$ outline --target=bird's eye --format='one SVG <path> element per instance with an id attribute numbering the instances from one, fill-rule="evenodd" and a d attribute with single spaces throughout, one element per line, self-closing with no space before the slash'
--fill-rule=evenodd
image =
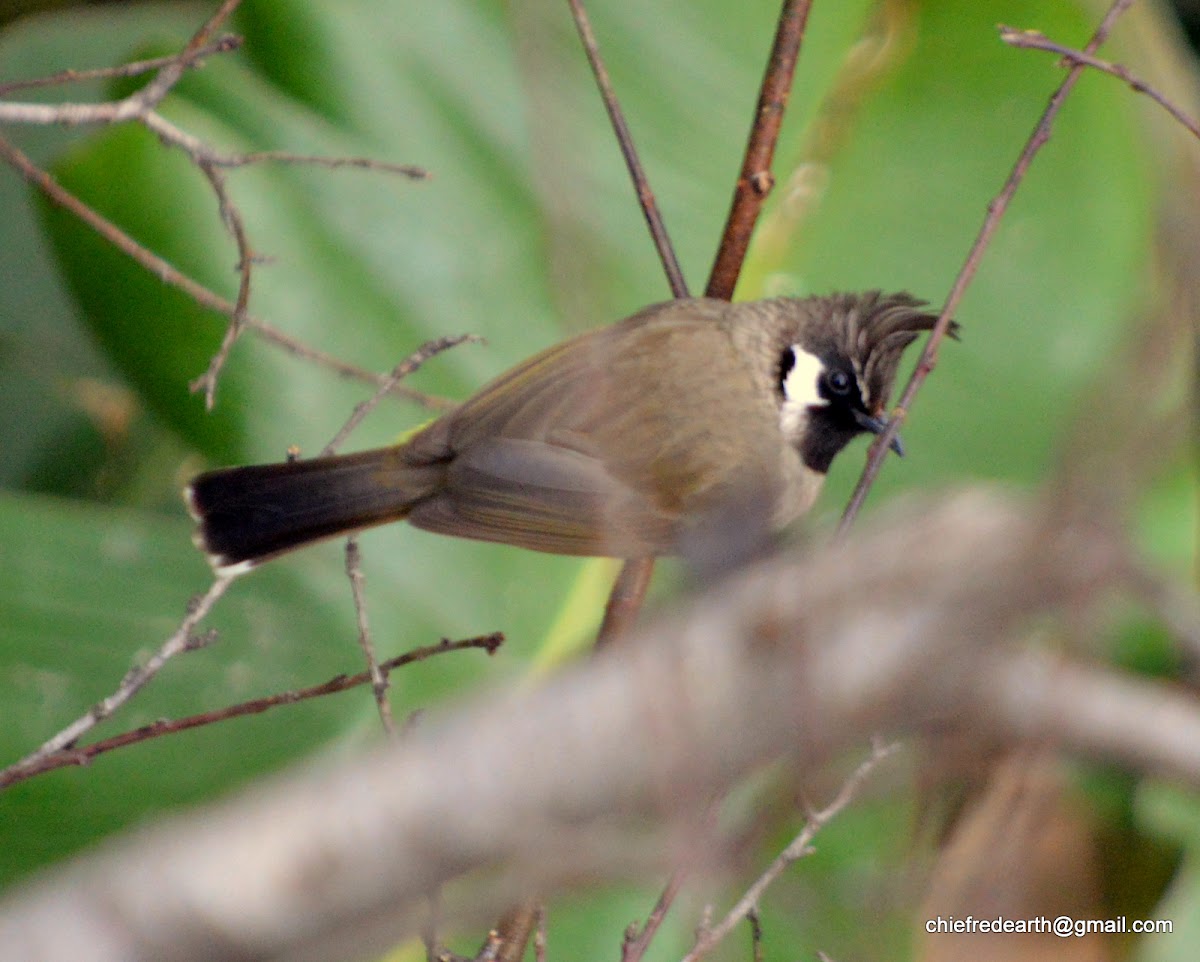
<path id="1" fill-rule="evenodd" d="M 786 396 L 786 385 L 789 375 L 794 368 L 796 363 L 796 356 L 794 348 L 788 348 L 782 353 L 779 364 L 779 368 L 778 383 L 780 394 Z"/>
<path id="2" fill-rule="evenodd" d="M 829 373 L 827 377 L 827 383 L 832 393 L 840 396 L 844 396 L 850 393 L 852 385 L 852 379 L 845 371 L 839 370 L 834 370 Z"/>

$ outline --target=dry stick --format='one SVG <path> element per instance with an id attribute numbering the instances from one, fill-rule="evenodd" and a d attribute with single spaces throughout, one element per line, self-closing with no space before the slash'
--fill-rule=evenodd
<path id="1" fill-rule="evenodd" d="M 216 150 L 194 135 L 182 129 L 155 111 L 149 111 L 136 119 L 167 144 L 179 147 L 197 162 L 205 162 L 215 167 L 236 168 L 267 162 L 321 167 L 327 169 L 353 168 L 401 175 L 413 180 L 429 180 L 433 176 L 427 169 L 417 165 L 389 162 L 367 157 L 332 157 L 321 155 L 298 154 L 286 151 L 225 152 Z"/>
<path id="2" fill-rule="evenodd" d="M 356 618 L 358 643 L 364 654 L 372 680 L 374 697 L 383 727 L 389 737 L 395 737 L 397 733 L 388 697 L 389 677 L 381 669 L 370 632 L 364 592 L 365 577 L 361 568 L 361 559 L 356 536 L 352 535 L 346 540 L 345 557 L 345 570 L 350 581 Z M 480 341 L 476 334 L 444 337 L 429 341 L 395 367 L 388 377 L 371 397 L 357 405 L 341 428 L 320 453 L 322 457 L 332 455 L 358 425 L 401 380 L 414 372 L 429 358 L 465 341 Z"/>
<path id="3" fill-rule="evenodd" d="M 238 264 L 240 279 L 238 296 L 220 347 L 211 360 L 206 373 L 188 385 L 192 391 L 204 390 L 207 410 L 214 406 L 217 381 L 235 343 L 246 325 L 253 256 L 239 211 L 226 190 L 224 176 L 220 169 L 244 166 L 260 159 L 284 160 L 295 163 L 312 162 L 333 168 L 353 164 L 360 167 L 390 168 L 414 179 L 426 179 L 429 175 L 423 169 L 406 165 L 389 165 L 360 158 L 335 159 L 306 157 L 283 152 L 261 152 L 253 154 L 226 154 L 215 151 L 199 139 L 176 126 L 155 112 L 149 111 L 140 121 L 166 143 L 182 148 L 206 176 L 217 199 L 221 218 L 234 239 L 239 253 Z"/>
<path id="4" fill-rule="evenodd" d="M 246 324 L 254 257 L 240 212 L 227 193 L 224 174 L 208 161 L 196 158 L 198 165 L 208 181 L 217 199 L 220 215 L 236 244 L 238 255 L 239 288 L 233 311 L 220 347 L 211 360 L 206 373 L 188 385 L 193 393 L 203 388 L 206 409 L 211 411 L 215 403 L 216 388 L 220 373 L 235 343 Z"/>
<path id="5" fill-rule="evenodd" d="M 872 752 L 844 782 L 833 800 L 824 809 L 809 812 L 803 829 L 775 859 L 722 920 L 717 925 L 707 928 L 699 934 L 691 951 L 684 957 L 683 962 L 696 962 L 724 939 L 743 920 L 756 911 L 759 901 L 766 890 L 790 864 L 812 853 L 811 842 L 821 828 L 851 803 L 866 780 L 879 763 L 897 750 L 898 744 L 884 744 L 877 742 L 872 747 Z"/>
<path id="6" fill-rule="evenodd" d="M 48 756 L 66 749 L 123 705 L 157 674 L 168 661 L 177 654 L 200 647 L 207 640 L 193 635 L 196 628 L 233 581 L 234 575 L 218 575 L 207 592 L 189 604 L 187 613 L 176 630 L 144 664 L 135 667 L 126 674 L 115 691 L 20 761 L 0 771 L 0 786 L 21 778 L 20 772 L 36 766 Z"/>
<path id="7" fill-rule="evenodd" d="M 246 312 L 250 287 L 250 268 L 253 258 L 239 213 L 228 196 L 217 163 L 206 159 L 207 148 L 193 155 L 218 199 L 221 216 L 238 245 L 240 281 L 238 299 L 233 305 L 191 280 L 69 193 L 15 146 L 0 138 L 0 155 L 21 172 L 28 182 L 104 236 L 109 242 L 171 284 L 191 295 L 199 303 L 233 318 L 221 348 L 204 379 L 210 408 L 218 371 L 242 326 L 252 323 Z M 202 601 L 187 614 L 179 629 L 147 664 L 128 673 L 115 692 L 22 761 L 0 773 L 0 777 L 64 748 L 116 710 L 156 674 L 171 656 L 196 645 L 191 634 L 199 620 L 196 611 L 207 612 L 233 579 L 220 575 Z M 164 98 L 186 69 L 211 49 L 210 36 L 241 0 L 226 0 L 176 57 L 166 59 L 157 76 L 138 93 L 115 104 L 94 106 L 111 108 L 105 119 L 111 122 L 153 115 L 153 107 Z M 46 122 L 82 123 L 84 105 L 60 105 L 59 113 Z M 312 356 L 312 350 L 292 340 L 289 349 Z M 267 326 L 257 321 L 254 326 L 265 333 Z M 168 126 L 160 117 L 159 134 Z M 377 677 L 379 667 L 372 661 Z M 360 628 L 365 613 L 360 612 Z"/>
<path id="8" fill-rule="evenodd" d="M 685 298 L 689 296 L 687 285 L 663 220 L 611 82 L 582 0 L 568 0 L 577 29 L 616 137 L 665 272 L 674 298 Z"/>
<path id="9" fill-rule="evenodd" d="M 365 597 L 365 576 L 362 571 L 357 537 L 352 535 L 346 540 L 345 555 L 345 568 L 351 587 L 356 617 L 358 643 L 364 654 L 372 684 L 373 695 L 384 731 L 389 738 L 396 738 L 397 732 L 388 694 L 390 676 L 384 673 L 379 662 L 370 632 Z"/>
<path id="10" fill-rule="evenodd" d="M 388 696 L 388 676 L 382 671 L 370 633 L 364 593 L 365 577 L 361 568 L 361 559 L 356 536 L 352 535 L 347 539 L 345 569 L 351 584 L 358 634 L 358 641 L 366 659 L 373 684 L 374 697 L 385 732 L 392 738 L 397 734 Z M 481 341 L 477 334 L 442 337 L 429 341 L 395 367 L 391 373 L 371 397 L 355 406 L 349 418 L 320 453 L 322 457 L 332 455 L 358 425 L 400 381 L 415 372 L 425 361 L 439 353 L 466 341 Z"/>
<path id="11" fill-rule="evenodd" d="M 661 262 L 674 298 L 688 297 L 687 285 L 665 225 L 601 54 L 582 0 L 568 0 L 574 21 Z M 654 558 L 638 558 L 625 561 L 613 585 L 596 641 L 596 648 L 604 647 L 626 632 L 641 609 L 654 567 Z M 499 949 L 506 962 L 523 956 L 539 906 L 528 902 L 511 910 L 500 923 L 503 937 Z"/>
<path id="12" fill-rule="evenodd" d="M 1136 92 L 1148 96 L 1157 103 L 1194 136 L 1200 139 L 1200 124 L 1149 83 L 1140 79 L 1124 66 L 1097 58 L 1088 53 L 1053 42 L 1036 30 L 1022 30 L 1000 25 L 1000 39 L 1011 46 L 1023 49 L 1040 50 L 1057 54 L 1073 64 L 1081 64 L 1120 79 Z"/>
<path id="13" fill-rule="evenodd" d="M 192 390 L 204 389 L 207 408 L 212 409 L 219 374 L 237 338 L 245 327 L 254 326 L 266 335 L 265 324 L 254 322 L 246 315 L 252 259 L 240 215 L 224 187 L 224 179 L 216 168 L 233 168 L 263 161 L 310 164 L 332 169 L 349 166 L 401 174 L 414 179 L 426 179 L 430 176 L 423 168 L 372 160 L 368 158 L 330 158 L 273 151 L 233 154 L 217 152 L 192 135 L 179 128 L 148 107 L 130 117 L 127 103 L 143 103 L 128 98 L 115 104 L 79 105 L 27 105 L 0 105 L 0 117 L 32 123 L 62 122 L 67 117 L 72 123 L 138 120 L 165 143 L 182 148 L 204 173 L 217 197 L 222 219 L 233 236 L 239 251 L 240 286 L 236 303 L 230 309 L 226 302 L 208 304 L 195 288 L 187 292 L 202 305 L 212 307 L 231 317 L 231 323 L 206 373 L 191 384 Z M 10 161 L 49 196 L 47 175 L 38 176 L 10 156 Z M 82 204 L 72 205 L 65 199 L 71 196 L 60 189 L 60 196 L 52 198 L 82 218 Z M 190 63 L 196 58 L 185 55 L 168 59 L 169 64 L 179 60 Z M 133 257 L 140 246 L 132 241 L 133 247 L 120 248 Z M 355 369 L 345 365 L 337 365 L 341 374 Z M 83 218 L 96 229 L 100 229 L 96 221 Z M 298 354 L 293 345 L 283 345 Z M 305 350 L 306 356 L 313 357 L 313 352 Z"/>
<path id="14" fill-rule="evenodd" d="M 0 98 L 18 91 L 102 79 L 128 78 L 160 69 L 180 59 L 180 54 L 131 62 L 112 67 L 81 70 L 67 69 L 48 76 L 0 84 Z M 185 68 L 195 68 L 210 56 L 238 50 L 244 41 L 240 36 L 226 34 L 199 48 L 185 59 Z"/>
<path id="15" fill-rule="evenodd" d="M 903 423 L 917 393 L 936 365 L 938 348 L 950 325 L 952 316 L 975 274 L 992 237 L 1036 154 L 1049 139 L 1054 121 L 1085 67 L 1076 62 L 1052 96 L 1000 192 L 987 206 L 987 215 L 949 294 L 917 364 L 899 400 L 886 429 L 872 444 L 864 470 L 839 523 L 835 537 L 842 538 L 847 534 L 880 470 L 892 442 Z M 1118 17 L 1132 4 L 1133 0 L 1115 0 L 1084 49 L 1090 55 L 1104 42 Z"/>
<path id="16" fill-rule="evenodd" d="M 721 242 L 705 292 L 707 296 L 728 300 L 732 298 L 753 230 L 766 197 L 774 185 L 771 167 L 812 0 L 785 0 L 756 108 L 756 113 Z"/>
<path id="17" fill-rule="evenodd" d="M 228 154 L 213 157 L 212 162 L 218 166 L 237 167 L 266 162 L 315 166 L 328 169 L 353 168 L 397 174 L 415 180 L 427 180 L 432 178 L 431 171 L 418 165 L 397 163 L 365 157 L 330 157 L 319 155 L 297 154 L 285 151 L 257 151 L 238 154 Z"/>
<path id="18" fill-rule="evenodd" d="M 351 587 L 356 619 L 358 643 L 364 655 L 372 682 L 373 695 L 384 731 L 392 739 L 398 735 L 388 695 L 390 675 L 383 670 L 379 662 L 370 632 L 365 595 L 365 583 L 357 537 L 352 535 L 346 540 L 345 557 L 345 568 Z M 428 359 L 466 341 L 478 342 L 482 340 L 478 335 L 443 336 L 427 342 L 397 365 L 370 398 L 356 405 L 348 419 L 321 452 L 320 456 L 331 456 L 362 421 L 399 382 L 413 373 Z M 431 929 L 431 940 L 436 940 L 436 929 Z"/>
<path id="19" fill-rule="evenodd" d="M 158 103 L 175 84 L 185 71 L 189 62 L 212 41 L 213 34 L 240 4 L 241 0 L 225 0 L 209 19 L 194 35 L 179 55 L 176 64 L 167 64 L 142 92 L 148 92 L 147 100 L 148 106 Z"/>
<path id="20" fill-rule="evenodd" d="M 417 370 L 427 361 L 438 354 L 464 343 L 481 343 L 484 339 L 474 334 L 441 336 L 425 343 L 397 365 L 381 382 L 375 393 L 368 399 L 356 405 L 350 416 L 334 437 L 320 452 L 319 456 L 324 457 L 334 454 L 361 422 L 399 383 Z"/>
<path id="21" fill-rule="evenodd" d="M 293 353 L 327 364 L 342 374 L 363 377 L 378 383 L 378 378 L 305 346 L 246 314 L 252 259 L 239 214 L 228 196 L 217 167 L 238 167 L 264 160 L 312 164 L 333 168 L 349 166 L 395 172 L 416 179 L 428 178 L 428 172 L 419 167 L 375 161 L 365 158 L 324 158 L 269 151 L 241 154 L 220 154 L 153 111 L 187 69 L 215 50 L 233 49 L 241 40 L 225 38 L 212 45 L 207 39 L 241 0 L 227 0 L 195 35 L 184 50 L 175 56 L 95 73 L 120 75 L 142 72 L 152 63 L 162 68 L 152 82 L 133 95 L 116 102 L 97 104 L 0 104 L 0 120 L 42 124 L 116 123 L 136 119 L 168 144 L 182 148 L 203 171 L 217 196 L 221 215 L 238 245 L 241 280 L 237 301 L 232 305 L 181 275 L 69 194 L 10 144 L 0 151 L 32 184 L 105 236 L 110 242 L 168 282 L 178 286 L 202 305 L 231 317 L 231 323 L 205 375 L 192 384 L 193 390 L 204 387 L 207 407 L 212 408 L 218 374 L 243 327 L 251 326 Z M 446 407 L 414 392 L 403 392 L 429 407 Z"/>
<path id="22" fill-rule="evenodd" d="M 77 748 L 64 748 L 47 755 L 36 763 L 25 767 L 14 765 L 0 773 L 0 790 L 18 782 L 57 769 L 88 764 L 99 755 L 137 743 L 241 717 L 262 713 L 280 706 L 293 704 L 350 690 L 371 682 L 370 672 L 364 671 L 349 675 L 342 674 L 320 684 L 273 694 L 222 708 L 172 720 L 165 719 Z M 504 643 L 503 633 L 496 633 L 454 641 L 444 640 L 437 644 L 420 647 L 381 662 L 380 668 L 386 673 L 415 662 L 446 653 L 471 649 L 482 649 L 491 655 Z"/>
<path id="23" fill-rule="evenodd" d="M 62 103 L 56 104 L 0 104 L 0 122 L 74 125 L 86 123 L 118 123 L 139 118 L 156 107 L 167 95 L 190 66 L 208 51 L 214 32 L 240 3 L 240 0 L 226 0 L 215 13 L 193 36 L 184 49 L 177 55 L 167 58 L 156 76 L 135 93 L 118 101 L 99 104 Z"/>
<path id="24" fill-rule="evenodd" d="M 748 912 L 746 917 L 751 929 L 752 962 L 763 962 L 764 955 L 763 942 L 763 932 L 760 918 L 757 909 L 753 908 Z"/>
<path id="25" fill-rule="evenodd" d="M 226 316 L 232 316 L 237 306 L 181 272 L 163 258 L 144 247 L 113 223 L 65 189 L 47 172 L 38 167 L 29 157 L 4 138 L 0 138 L 0 157 L 16 169 L 33 187 L 94 230 L 107 241 L 162 281 L 190 297 L 203 307 Z M 303 343 L 263 320 L 248 314 L 244 322 L 266 340 L 277 345 L 295 356 L 327 368 L 340 376 L 376 385 L 387 382 L 388 377 L 345 362 L 334 356 Z M 429 409 L 440 410 L 453 406 L 453 402 L 399 386 L 394 392 Z"/>
<path id="26" fill-rule="evenodd" d="M 144 125 L 167 143 L 182 148 L 199 167 L 208 180 L 217 199 L 222 220 L 234 238 L 238 251 L 239 291 L 225 334 L 205 373 L 188 385 L 192 392 L 204 389 L 206 408 L 211 410 L 214 405 L 217 382 L 232 349 L 248 322 L 247 313 L 254 256 L 246 236 L 240 212 L 229 197 L 220 168 L 236 168 L 262 160 L 315 164 L 331 168 L 353 166 L 397 172 L 414 179 L 426 179 L 430 176 L 424 169 L 410 165 L 398 165 L 373 161 L 367 158 L 328 158 L 299 155 L 283 152 L 261 152 L 245 154 L 228 154 L 215 151 L 199 139 L 176 126 L 152 110 L 141 118 Z M 393 378 L 388 382 L 393 386 L 399 383 L 399 379 Z"/>

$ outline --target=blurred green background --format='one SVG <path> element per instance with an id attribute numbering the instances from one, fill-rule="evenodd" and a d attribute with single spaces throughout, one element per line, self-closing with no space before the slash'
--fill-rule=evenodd
<path id="1" fill-rule="evenodd" d="M 434 359 L 410 383 L 424 391 L 460 399 L 493 374 L 567 333 L 613 320 L 669 296 L 564 4 L 246 0 L 229 28 L 246 38 L 242 50 L 191 72 L 162 106 L 163 115 L 217 148 L 366 156 L 429 168 L 427 183 L 360 171 L 260 165 L 227 175 L 258 255 L 250 310 L 308 344 L 371 370 L 385 371 L 430 337 L 472 331 L 488 339 Z M 9 172 L 0 179 L 0 666 L 0 759 L 17 759 L 114 688 L 125 670 L 159 645 L 209 579 L 178 496 L 183 482 L 204 466 L 280 458 L 290 444 L 315 453 L 369 390 L 247 335 L 234 350 L 211 413 L 188 387 L 219 344 L 225 323 L 133 264 Z M 1009 22 L 1081 46 L 1100 14 L 1091 2 L 817 2 L 777 162 L 777 183 L 737 297 L 875 287 L 908 289 L 940 305 L 993 196 L 1061 73 L 1050 56 L 1002 46 L 994 25 Z M 1162 254 L 1164 216 L 1194 223 L 1192 159 L 1151 107 L 1108 78 L 1085 76 L 1023 187 L 959 312 L 964 340 L 948 346 L 904 433 L 910 457 L 887 466 L 871 507 L 900 492 L 977 478 L 1036 484 L 1138 328 L 1163 312 L 1171 273 Z M 597 33 L 693 291 L 701 291 L 725 215 L 778 5 L 707 0 L 611 0 L 591 10 Z M 382 656 L 445 638 L 502 630 L 510 641 L 492 661 L 471 653 L 426 663 L 394 676 L 398 717 L 471 685 L 517 679 L 553 646 L 586 641 L 603 603 L 606 567 L 432 536 L 398 526 L 363 536 L 371 625 Z M 0 794 L 0 885 L 166 808 L 211 797 L 288 761 L 378 736 L 366 690 L 137 746 Z M 237 584 L 210 620 L 220 642 L 176 661 L 103 732 L 218 706 L 360 669 L 353 615 L 337 543 L 274 564 Z M 136 127 L 6 130 L 5 134 L 71 190 L 190 276 L 232 299 L 237 255 L 203 179 L 183 156 Z M 881 866 L 901 861 L 909 807 L 881 791 L 826 830 L 820 855 L 765 904 L 769 958 L 799 958 L 818 945 L 843 958 L 907 951 L 905 901 Z M 213 8 L 204 3 L 78 7 L 13 21 L 0 34 L 0 83 L 176 51 Z M 1184 445 L 1163 450 L 1136 507 L 1141 544 L 1163 565 L 1184 578 L 1194 571 L 1195 475 Z M 1146 3 L 1122 22 L 1107 52 L 1190 98 L 1193 68 L 1165 10 Z M 561 948 L 616 950 L 623 925 L 649 908 L 651 889 L 611 893 L 559 907 L 551 925 Z M 353 438 L 355 448 L 385 442 L 431 416 L 412 404 L 386 403 Z M 812 525 L 835 520 L 861 467 L 865 444 L 841 457 Z M 1153 402 L 1187 412 L 1187 353 L 1165 366 Z M 666 958 L 688 942 L 692 922 L 680 911 L 655 950 Z M 66 87 L 72 101 L 120 95 L 127 82 Z M 1120 640 L 1125 650 L 1164 644 L 1148 627 Z M 55 90 L 14 92 L 12 99 L 62 99 Z"/>

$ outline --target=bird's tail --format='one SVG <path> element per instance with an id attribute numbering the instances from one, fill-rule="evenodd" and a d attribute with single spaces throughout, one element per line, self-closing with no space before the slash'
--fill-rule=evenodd
<path id="1" fill-rule="evenodd" d="M 185 494 L 190 511 L 198 523 L 195 541 L 219 573 L 243 571 L 278 555 L 319 540 L 404 518 L 415 502 L 435 491 L 441 472 L 440 467 L 407 465 L 392 447 L 348 455 L 217 470 L 198 476 L 188 487 Z"/>

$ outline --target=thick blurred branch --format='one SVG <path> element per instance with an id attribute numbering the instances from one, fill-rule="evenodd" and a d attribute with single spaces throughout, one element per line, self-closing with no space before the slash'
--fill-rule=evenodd
<path id="1" fill-rule="evenodd" d="M 432 888 L 472 874 L 446 890 L 446 916 L 464 921 L 492 916 L 522 891 L 534 897 L 562 886 L 669 865 L 669 832 L 647 833 L 648 826 L 695 816 L 713 796 L 766 760 L 786 755 L 811 766 L 878 733 L 912 732 L 935 718 L 1009 735 L 1044 738 L 1133 767 L 1163 771 L 1200 785 L 1200 705 L 1191 694 L 1060 658 L 1056 661 L 1010 644 L 1034 619 L 1083 611 L 1122 587 L 1130 566 L 1122 548 L 1105 532 L 1034 505 L 972 491 L 854 537 L 812 558 L 775 558 L 709 590 L 686 610 L 638 630 L 633 642 L 580 665 L 536 692 L 487 697 L 370 754 L 290 776 L 201 813 L 161 823 L 49 874 L 0 903 L 0 943 L 14 958 L 95 960 L 368 957 L 419 926 L 418 905 Z"/>

